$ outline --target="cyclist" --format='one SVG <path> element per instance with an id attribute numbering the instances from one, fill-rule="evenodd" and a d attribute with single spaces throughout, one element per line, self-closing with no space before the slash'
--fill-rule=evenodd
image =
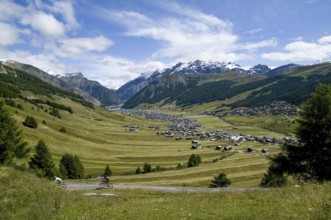
<path id="1" fill-rule="evenodd" d="M 62 179 L 59 177 L 55 176 L 55 178 L 54 182 L 58 184 L 61 184 L 62 183 Z"/>
<path id="2" fill-rule="evenodd" d="M 105 174 L 104 173 L 103 178 L 104 182 L 107 184 L 109 184 L 109 177 Z"/>

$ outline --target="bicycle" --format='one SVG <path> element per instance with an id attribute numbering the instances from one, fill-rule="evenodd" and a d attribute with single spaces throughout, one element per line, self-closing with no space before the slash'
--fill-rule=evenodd
<path id="1" fill-rule="evenodd" d="M 56 182 L 56 185 L 64 189 L 66 189 L 66 184 L 65 184 L 62 182 Z"/>
<path id="2" fill-rule="evenodd" d="M 103 181 L 99 183 L 99 188 L 108 188 L 112 189 L 113 188 L 113 184 L 109 183 L 105 183 L 107 182 L 104 180 Z"/>

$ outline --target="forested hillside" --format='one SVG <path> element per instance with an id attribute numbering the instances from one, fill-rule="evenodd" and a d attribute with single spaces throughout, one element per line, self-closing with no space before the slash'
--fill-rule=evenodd
<path id="1" fill-rule="evenodd" d="M 22 91 L 29 91 L 36 95 L 43 95 L 51 98 L 52 95 L 55 95 L 67 98 L 80 103 L 88 107 L 93 108 L 93 104 L 84 100 L 82 97 L 72 92 L 61 89 L 51 85 L 32 75 L 26 73 L 22 71 L 5 66 L 1 64 L 2 73 L 0 73 L 0 97 L 8 98 L 12 98 L 33 99 L 27 97 L 22 94 Z"/>
<path id="2" fill-rule="evenodd" d="M 150 104 L 157 103 L 163 100 L 166 103 L 174 103 L 178 106 L 184 107 L 188 106 L 216 101 L 229 99 L 235 96 L 239 96 L 244 93 L 249 93 L 249 95 L 231 104 L 232 107 L 236 107 L 245 106 L 249 107 L 254 106 L 266 105 L 275 100 L 282 101 L 297 105 L 303 102 L 319 83 L 323 82 L 327 83 L 331 82 L 331 64 L 328 63 L 315 65 L 299 67 L 292 71 L 286 74 L 276 75 L 265 78 L 252 78 L 250 75 L 245 78 L 226 78 L 216 81 L 208 80 L 208 76 L 211 80 L 214 75 L 202 75 L 180 76 L 172 75 L 168 77 L 162 77 L 156 82 L 147 86 L 126 102 L 123 108 L 132 108 L 142 103 L 148 103 Z M 225 75 L 229 73 L 221 73 Z"/>

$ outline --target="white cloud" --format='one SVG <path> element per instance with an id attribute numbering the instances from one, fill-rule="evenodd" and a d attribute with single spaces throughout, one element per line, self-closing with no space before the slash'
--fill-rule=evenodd
<path id="1" fill-rule="evenodd" d="M 25 11 L 24 7 L 13 2 L 9 0 L 0 0 L 0 20 L 5 21 L 11 20 L 13 18 L 17 18 L 21 16 L 24 12 Z"/>
<path id="2" fill-rule="evenodd" d="M 29 25 L 35 30 L 47 37 L 56 37 L 63 36 L 65 32 L 64 29 L 64 24 L 56 19 L 52 14 L 48 14 L 39 11 L 30 15 L 27 15 L 22 18 L 21 23 L 24 25 Z"/>
<path id="3" fill-rule="evenodd" d="M 4 50 L 0 49 L 0 59 L 3 60 L 13 60 L 24 63 L 32 65 L 39 68 L 44 71 L 51 70 L 56 73 L 62 73 L 68 69 L 70 68 L 59 61 L 54 55 L 46 54 L 34 54 L 28 51 L 21 50 L 11 51 Z"/>
<path id="4" fill-rule="evenodd" d="M 255 50 L 260 48 L 269 47 L 273 47 L 277 45 L 277 40 L 274 38 L 271 39 L 257 42 L 255 42 L 251 43 L 253 42 L 245 43 L 246 44 L 242 45 L 242 49 L 249 50 Z"/>
<path id="5" fill-rule="evenodd" d="M 73 5 L 72 1 L 68 0 L 70 1 L 65 0 L 67 1 L 54 1 L 52 6 L 48 6 L 47 8 L 52 12 L 57 13 L 62 15 L 65 21 L 65 26 L 67 30 L 73 29 L 79 27 L 79 24 L 76 19 Z"/>
<path id="6" fill-rule="evenodd" d="M 330 44 L 331 42 L 331 35 L 327 35 L 329 36 L 325 36 L 319 39 L 318 42 L 320 44 Z"/>
<path id="7" fill-rule="evenodd" d="M 20 37 L 20 31 L 15 27 L 11 25 L 6 23 L 0 22 L 0 28 L 1 32 L 0 37 L 0 45 L 5 46 L 13 45 L 14 44 L 19 43 L 21 42 Z"/>
<path id="8" fill-rule="evenodd" d="M 253 51 L 260 48 L 275 46 L 278 42 L 274 39 L 270 39 L 257 42 L 239 43 L 240 37 L 232 32 L 233 24 L 226 20 L 221 19 L 212 15 L 202 13 L 202 12 L 173 3 L 158 2 L 163 8 L 171 13 L 168 17 L 160 17 L 152 18 L 140 13 L 131 11 L 108 11 L 108 17 L 124 25 L 127 29 L 126 35 L 136 37 L 143 37 L 152 39 L 163 42 L 162 47 L 150 57 L 156 59 L 168 58 L 183 61 L 189 61 L 198 59 L 205 60 L 219 60 L 232 62 L 254 57 Z"/>
<path id="9" fill-rule="evenodd" d="M 331 58 L 331 36 L 324 36 L 315 43 L 300 41 L 291 42 L 284 47 L 284 51 L 282 52 L 263 53 L 261 56 L 264 59 L 275 61 L 283 61 L 290 62 L 294 61 L 298 62 L 303 61 L 313 61 L 329 59 Z"/>
<path id="10" fill-rule="evenodd" d="M 63 40 L 60 41 L 61 46 L 57 49 L 55 49 L 55 53 L 62 57 L 68 57 L 77 58 L 83 54 L 89 52 L 100 52 L 104 51 L 110 46 L 114 43 L 109 39 L 101 35 L 94 38 L 71 38 Z"/>
<path id="11" fill-rule="evenodd" d="M 210 15 L 205 14 L 197 10 L 192 9 L 179 4 L 174 2 L 170 3 L 171 2 L 160 2 L 161 8 L 165 8 L 164 9 L 176 14 L 180 16 L 184 16 L 191 19 L 196 20 L 200 22 L 209 26 L 217 27 L 221 30 L 226 30 L 230 31 L 232 29 L 233 25 L 230 21 L 217 18 L 216 16 Z"/>
<path id="12" fill-rule="evenodd" d="M 249 30 L 244 32 L 243 34 L 248 34 L 252 35 L 262 31 L 264 29 L 260 28 L 256 28 L 256 29 Z"/>

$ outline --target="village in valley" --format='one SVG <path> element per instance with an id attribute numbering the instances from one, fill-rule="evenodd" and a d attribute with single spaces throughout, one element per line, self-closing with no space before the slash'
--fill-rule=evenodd
<path id="1" fill-rule="evenodd" d="M 161 128 L 158 126 L 148 126 L 148 128 L 156 130 L 155 135 L 173 139 L 175 141 L 189 141 L 191 150 L 198 150 L 204 147 L 201 143 L 202 140 L 209 146 L 207 147 L 215 150 L 230 151 L 234 150 L 234 151 L 250 153 L 256 150 L 252 146 L 248 146 L 245 151 L 236 149 L 238 147 L 245 142 L 252 143 L 271 144 L 275 146 L 278 146 L 284 143 L 295 143 L 297 142 L 296 138 L 292 136 L 288 136 L 281 139 L 269 136 L 267 137 L 254 136 L 249 134 L 236 133 L 223 130 L 214 130 L 204 127 L 199 121 L 186 118 L 182 115 L 177 115 L 163 114 L 156 110 L 135 110 L 123 109 L 119 112 L 137 117 L 143 117 L 149 119 L 168 122 L 167 128 Z M 282 114 L 286 115 L 288 114 L 293 114 L 293 107 L 289 108 L 287 104 L 285 109 L 283 102 L 279 102 L 283 110 Z M 140 125 L 123 125 L 131 132 L 139 132 Z M 262 153 L 268 153 L 270 148 L 266 147 L 258 150 Z M 223 146 L 211 143 L 216 143 L 220 141 L 228 144 Z M 277 114 L 280 114 L 279 110 Z M 274 102 L 273 106 L 275 106 Z"/>

